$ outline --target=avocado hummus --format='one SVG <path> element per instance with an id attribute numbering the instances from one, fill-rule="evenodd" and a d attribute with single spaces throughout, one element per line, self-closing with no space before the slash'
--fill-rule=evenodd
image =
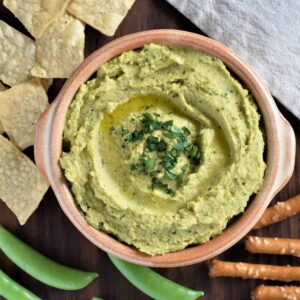
<path id="1" fill-rule="evenodd" d="M 260 125 L 260 115 L 252 96 L 229 72 L 221 60 L 191 48 L 151 44 L 135 51 L 128 51 L 102 65 L 97 72 L 97 76 L 81 86 L 69 108 L 64 129 L 64 150 L 60 162 L 78 205 L 87 222 L 96 228 L 108 233 L 150 255 L 157 255 L 182 249 L 189 245 L 204 243 L 222 232 L 233 217 L 244 211 L 251 196 L 259 191 L 263 182 L 265 167 L 263 156 L 264 140 Z"/>

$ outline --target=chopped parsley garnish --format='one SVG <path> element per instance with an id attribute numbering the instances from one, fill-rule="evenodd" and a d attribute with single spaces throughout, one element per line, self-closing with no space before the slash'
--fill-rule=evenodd
<path id="1" fill-rule="evenodd" d="M 180 127 L 175 126 L 173 120 L 168 120 L 164 122 L 157 119 L 162 116 L 157 113 L 150 114 L 149 112 L 145 112 L 140 119 L 134 118 L 130 119 L 131 123 L 134 121 L 139 123 L 137 129 L 131 131 L 123 127 L 120 130 L 120 134 L 125 143 L 143 143 L 143 152 L 136 160 L 131 163 L 130 167 L 131 171 L 141 175 L 151 177 L 151 189 L 158 189 L 173 197 L 177 194 L 175 189 L 182 185 L 187 175 L 189 167 L 191 167 L 199 165 L 201 158 L 200 150 L 198 145 L 189 141 L 188 137 L 192 133 L 186 126 Z M 177 166 L 182 156 L 189 161 L 180 167 Z M 111 127 L 110 132 L 115 132 L 115 128 Z M 157 135 L 158 130 L 162 133 Z"/>

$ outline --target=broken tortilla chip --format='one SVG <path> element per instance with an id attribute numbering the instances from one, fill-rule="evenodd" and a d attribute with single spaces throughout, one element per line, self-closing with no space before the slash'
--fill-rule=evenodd
<path id="1" fill-rule="evenodd" d="M 41 78 L 68 78 L 84 59 L 84 41 L 85 37 L 84 32 L 84 24 L 70 15 L 66 14 L 58 18 L 47 28 L 41 38 L 36 40 L 37 50 L 36 54 L 37 64 L 31 71 L 32 75 Z"/>
<path id="2" fill-rule="evenodd" d="M 39 172 L 33 162 L 20 151 L 7 139 L 0 135 L 0 197 L 18 218 L 20 224 L 23 225 L 36 209 L 41 201 L 49 186 L 46 180 Z"/>
<path id="3" fill-rule="evenodd" d="M 3 2 L 4 6 L 10 10 L 23 24 L 33 37 L 38 38 L 40 37 L 48 25 L 58 16 L 63 13 L 68 3 L 68 0 L 53 0 L 49 1 L 45 0 L 4 0 Z"/>
<path id="4" fill-rule="evenodd" d="M 11 88 L 4 92 L 0 92 L 0 119 L 5 130 L 10 139 L 18 148 L 23 149 L 27 148 L 29 146 L 33 145 L 34 141 L 36 123 L 41 114 L 48 106 L 48 97 L 39 79 L 35 78 L 25 83 Z"/>
<path id="5" fill-rule="evenodd" d="M 6 89 L 2 83 L 0 81 L 0 93 L 3 91 L 7 90 Z M 0 134 L 4 133 L 5 131 L 3 126 L 0 120 Z"/>
<path id="6" fill-rule="evenodd" d="M 36 47 L 34 41 L 13 28 L 4 22 L 0 20 L 0 80 L 4 83 L 10 86 L 16 85 L 24 82 L 31 78 L 31 70 L 35 62 Z"/>
<path id="7" fill-rule="evenodd" d="M 97 30 L 108 36 L 113 36 L 119 25 L 125 17 L 127 13 L 135 1 L 136 0 L 73 0 L 68 7 L 67 11 L 85 23 L 91 26 Z"/>

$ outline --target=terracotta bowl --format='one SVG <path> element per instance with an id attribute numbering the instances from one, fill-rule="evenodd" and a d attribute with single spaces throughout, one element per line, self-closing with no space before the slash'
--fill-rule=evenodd
<path id="1" fill-rule="evenodd" d="M 174 267 L 188 265 L 203 261 L 213 257 L 228 249 L 246 235 L 257 222 L 276 193 L 287 183 L 293 172 L 295 157 L 295 137 L 291 126 L 281 114 L 268 90 L 254 71 L 234 53 L 224 46 L 208 38 L 193 33 L 175 30 L 152 30 L 128 35 L 113 41 L 96 51 L 87 58 L 67 81 L 56 99 L 44 113 L 38 122 L 35 146 L 35 157 L 37 165 L 48 179 L 52 187 L 62 209 L 70 220 L 84 236 L 101 249 L 120 258 L 135 263 L 155 267 Z M 75 203 L 58 162 L 62 151 L 62 137 L 65 118 L 69 106 L 80 85 L 88 80 L 100 65 L 125 51 L 138 48 L 148 43 L 171 44 L 189 46 L 211 54 L 221 59 L 233 73 L 235 73 L 254 95 L 264 120 L 267 141 L 267 168 L 262 189 L 249 204 L 245 212 L 221 234 L 205 244 L 193 246 L 176 252 L 158 256 L 149 256 L 90 226 L 81 215 Z"/>

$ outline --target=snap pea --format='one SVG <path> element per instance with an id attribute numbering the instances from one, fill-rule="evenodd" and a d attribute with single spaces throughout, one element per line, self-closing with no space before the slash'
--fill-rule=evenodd
<path id="1" fill-rule="evenodd" d="M 103 299 L 95 296 L 91 299 L 94 300 L 103 300 Z"/>
<path id="2" fill-rule="evenodd" d="M 98 275 L 97 273 L 87 272 L 82 271 L 62 265 L 44 256 L 26 244 L 0 225 L 0 248 L 5 255 L 13 262 L 24 271 L 39 281 L 45 284 L 59 289 L 68 290 L 77 290 L 85 287 L 93 281 Z"/>
<path id="3" fill-rule="evenodd" d="M 19 284 L 12 279 L 1 270 L 0 271 L 0 295 L 8 300 L 17 300 L 15 299 L 22 300 L 41 300 L 41 298 L 40 298 Z"/>
<path id="4" fill-rule="evenodd" d="M 160 275 L 147 267 L 140 266 L 123 261 L 111 255 L 108 256 L 117 269 L 137 288 L 146 294 L 154 299 L 159 300 L 194 300 L 205 294 L 201 291 L 197 291 L 186 288 Z"/>

